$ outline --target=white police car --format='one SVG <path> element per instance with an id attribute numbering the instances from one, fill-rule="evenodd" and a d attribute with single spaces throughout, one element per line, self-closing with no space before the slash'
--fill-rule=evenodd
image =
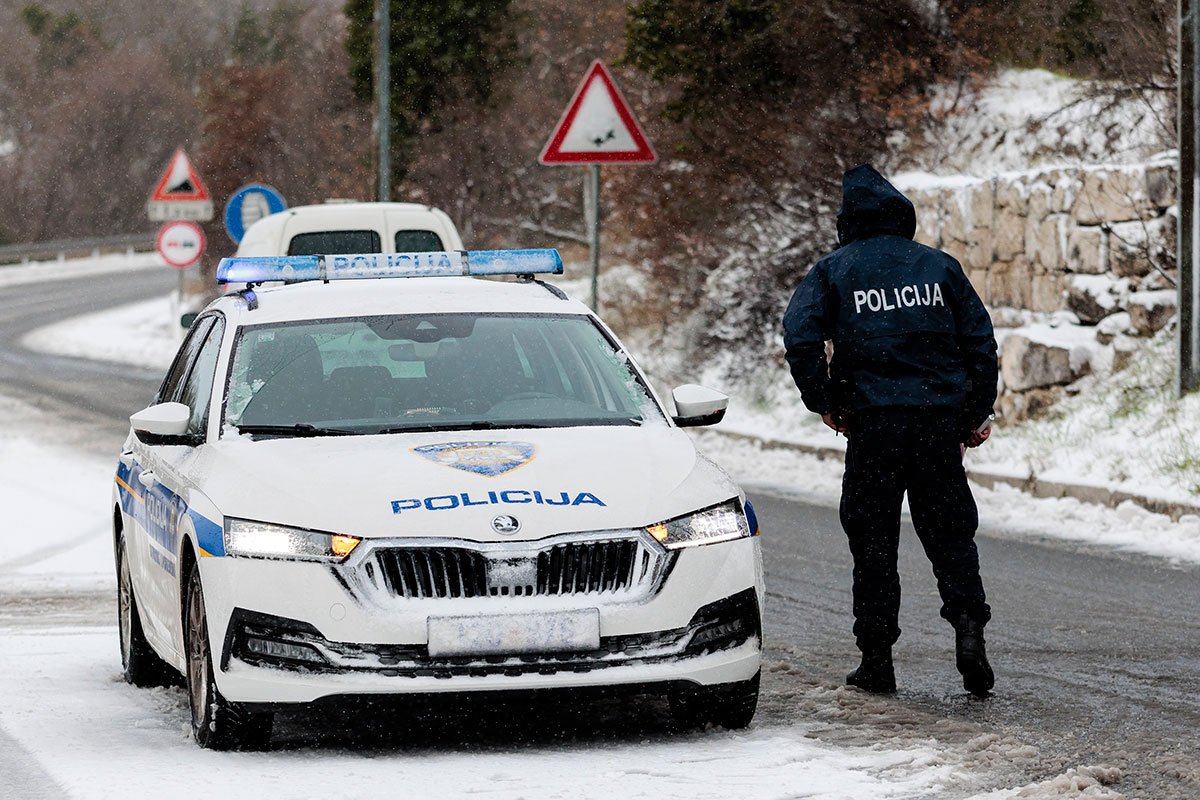
<path id="1" fill-rule="evenodd" d="M 217 279 L 251 287 L 216 300 L 195 321 L 151 407 L 137 413 L 116 473 L 113 501 L 122 660 L 127 681 L 149 686 L 176 670 L 186 676 L 195 739 L 206 748 L 266 745 L 274 711 L 290 705 L 362 695 L 616 686 L 664 691 L 682 723 L 746 726 L 756 710 L 761 649 L 762 569 L 754 513 L 731 478 L 698 453 L 681 427 L 719 421 L 728 399 L 696 385 L 675 390 L 676 417 L 668 414 L 630 357 L 596 315 L 533 275 L 562 272 L 558 252 L 545 250 L 236 258 L 223 260 Z M 481 280 L 468 275 L 523 275 L 518 281 Z M 253 285 L 283 278 L 293 282 L 273 289 Z"/>

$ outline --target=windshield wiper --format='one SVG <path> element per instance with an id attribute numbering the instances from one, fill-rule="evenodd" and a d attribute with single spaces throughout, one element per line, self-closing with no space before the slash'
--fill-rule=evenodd
<path id="1" fill-rule="evenodd" d="M 453 431 L 460 430 L 490 430 L 513 429 L 534 429 L 552 427 L 544 424 L 525 422 L 509 422 L 476 421 L 464 423 L 431 423 L 407 426 L 396 426 L 381 429 L 373 433 L 380 434 Z"/>
<path id="2" fill-rule="evenodd" d="M 236 426 L 241 433 L 285 436 L 302 437 L 337 436 L 342 435 L 361 435 L 362 431 L 334 428 L 319 427 L 308 423 L 300 423 L 289 425 L 259 424 L 240 425 Z"/>

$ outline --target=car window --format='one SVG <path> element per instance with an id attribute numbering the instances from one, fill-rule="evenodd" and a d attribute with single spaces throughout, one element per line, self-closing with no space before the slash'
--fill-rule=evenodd
<path id="1" fill-rule="evenodd" d="M 394 239 L 395 251 L 399 253 L 410 252 L 430 252 L 444 250 L 443 242 L 438 234 L 429 230 L 402 230 L 396 232 Z"/>
<path id="2" fill-rule="evenodd" d="M 304 233 L 293 236 L 288 246 L 288 255 L 319 255 L 342 254 L 377 253 L 381 252 L 381 238 L 378 232 L 373 230 L 345 230 Z"/>
<path id="3" fill-rule="evenodd" d="M 207 334 L 213 323 L 213 317 L 204 317 L 194 323 L 176 355 L 175 359 L 160 389 L 156 398 L 157 403 L 177 401 L 182 385 L 190 367 Z"/>
<path id="4" fill-rule="evenodd" d="M 411 429 L 462 429 L 494 427 L 555 427 L 579 425 L 630 425 L 663 418 L 640 377 L 626 358 L 591 319 L 585 316 L 488 313 L 377 316 L 243 327 L 236 342 L 227 393 L 226 422 L 236 426 L 311 426 L 365 433 Z"/>
<path id="5" fill-rule="evenodd" d="M 203 434 L 206 428 L 215 375 L 216 366 L 224 330 L 224 322 L 218 318 L 211 327 L 205 342 L 199 351 L 182 392 L 180 401 L 189 406 L 191 412 L 187 433 L 192 434 Z"/>

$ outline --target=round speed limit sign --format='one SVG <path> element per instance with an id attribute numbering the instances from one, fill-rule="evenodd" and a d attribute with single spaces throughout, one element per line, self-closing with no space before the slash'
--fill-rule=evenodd
<path id="1" fill-rule="evenodd" d="M 203 232 L 199 226 L 193 222 L 184 220 L 175 220 L 165 223 L 160 229 L 156 238 L 156 250 L 167 264 L 178 269 L 183 269 L 191 266 L 198 262 L 205 250 L 206 242 Z"/>

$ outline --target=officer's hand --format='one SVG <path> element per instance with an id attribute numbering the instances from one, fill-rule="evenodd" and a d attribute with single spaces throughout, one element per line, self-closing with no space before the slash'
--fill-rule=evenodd
<path id="1" fill-rule="evenodd" d="M 836 432 L 844 435 L 847 431 L 844 419 L 839 415 L 830 413 L 822 415 L 822 419 L 825 425 Z"/>
<path id="2" fill-rule="evenodd" d="M 992 431 L 992 425 L 989 424 L 981 430 L 972 431 L 968 438 L 964 443 L 967 448 L 974 448 L 980 446 L 989 438 Z"/>

